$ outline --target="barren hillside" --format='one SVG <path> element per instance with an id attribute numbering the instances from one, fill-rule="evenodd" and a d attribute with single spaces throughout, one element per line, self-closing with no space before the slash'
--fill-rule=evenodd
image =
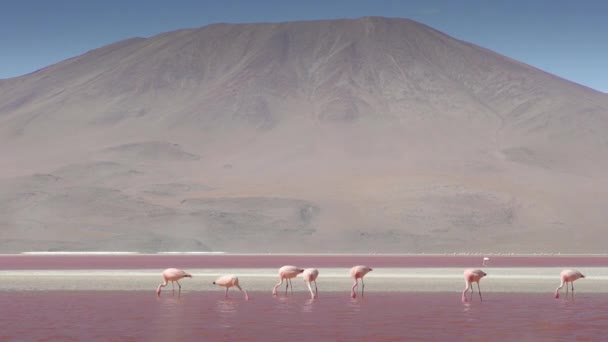
<path id="1" fill-rule="evenodd" d="M 608 252 L 603 241 L 608 212 L 602 208 L 608 199 L 608 96 L 406 19 L 370 18 L 263 24 L 219 24 L 117 42 L 18 78 L 0 81 L 0 252 L 39 250 L 84 250 L 294 252 Z"/>

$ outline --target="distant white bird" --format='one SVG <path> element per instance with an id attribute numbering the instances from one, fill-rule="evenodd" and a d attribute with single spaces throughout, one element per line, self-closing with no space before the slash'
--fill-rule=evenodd
<path id="1" fill-rule="evenodd" d="M 482 266 L 486 266 L 488 263 L 490 259 L 489 257 L 484 257 L 483 259 Z"/>

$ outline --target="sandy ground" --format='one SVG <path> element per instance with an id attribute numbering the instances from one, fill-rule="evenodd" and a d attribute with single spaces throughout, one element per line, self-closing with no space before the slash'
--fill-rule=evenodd
<path id="1" fill-rule="evenodd" d="M 153 291 L 160 282 L 160 271 L 142 270 L 77 270 L 45 271 L 29 270 L 27 271 L 0 271 L 0 291 L 95 290 L 114 290 Z M 385 291 L 389 292 L 398 291 L 442 292 L 461 291 L 464 285 L 461 268 L 377 268 L 365 277 L 366 291 L 370 292 Z M 483 269 L 489 275 L 481 281 L 482 292 L 552 292 L 559 284 L 559 274 L 562 268 L 494 268 L 488 267 Z M 183 292 L 198 291 L 222 291 L 211 283 L 220 274 L 233 274 L 238 275 L 243 288 L 250 291 L 270 291 L 278 280 L 276 269 L 263 268 L 257 269 L 189 269 L 194 278 L 180 281 L 183 287 Z M 349 291 L 352 284 L 346 268 L 321 268 L 317 283 L 320 292 L 327 291 Z M 608 268 L 600 267 L 579 268 L 588 278 L 576 281 L 574 289 L 578 292 L 608 292 Z M 303 291 L 307 290 L 301 278 L 293 279 L 294 291 Z"/>

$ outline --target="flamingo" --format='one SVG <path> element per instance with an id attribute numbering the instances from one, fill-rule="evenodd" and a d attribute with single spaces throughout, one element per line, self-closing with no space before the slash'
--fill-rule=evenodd
<path id="1" fill-rule="evenodd" d="M 215 285 L 221 286 L 226 288 L 225 293 L 225 298 L 228 298 L 228 291 L 230 287 L 236 286 L 240 291 L 244 293 L 245 299 L 246 300 L 250 299 L 249 298 L 247 292 L 240 287 L 239 282 L 239 278 L 234 275 L 224 275 L 216 279 L 213 283 Z"/>
<path id="2" fill-rule="evenodd" d="M 296 276 L 305 270 L 294 266 L 287 265 L 280 268 L 278 272 L 279 277 L 281 281 L 275 285 L 273 289 L 273 295 L 277 295 L 277 289 L 283 282 L 283 280 L 286 280 L 286 287 L 285 294 L 288 288 L 291 283 L 291 279 L 296 277 Z M 291 291 L 293 294 L 293 284 Z"/>
<path id="3" fill-rule="evenodd" d="M 479 282 L 483 277 L 487 275 L 486 273 L 479 269 L 468 269 L 464 271 L 464 278 L 466 286 L 462 293 L 462 301 L 466 303 L 466 293 L 470 288 L 471 292 L 471 296 L 474 291 L 472 283 L 478 283 L 478 292 L 481 301 L 483 296 L 481 294 Z"/>
<path id="4" fill-rule="evenodd" d="M 567 282 L 571 283 L 572 289 L 572 294 L 574 294 L 574 290 L 573 283 L 576 280 L 580 278 L 585 278 L 585 276 L 580 272 L 576 270 L 570 269 L 564 269 L 560 274 L 561 281 L 560 285 L 555 291 L 555 298 L 559 298 L 559 292 L 561 288 L 565 285 L 566 285 L 566 289 L 568 294 L 568 289 Z"/>
<path id="5" fill-rule="evenodd" d="M 191 278 L 193 276 L 180 269 L 172 268 L 168 268 L 162 272 L 163 283 L 158 286 L 156 292 L 158 296 L 160 296 L 161 288 L 166 286 L 170 280 L 172 284 L 173 295 L 174 293 L 174 282 L 178 282 L 177 283 L 179 287 L 179 292 L 181 295 L 181 285 L 178 280 L 186 277 Z"/>
<path id="6" fill-rule="evenodd" d="M 317 297 L 318 295 L 318 291 L 316 283 L 316 280 L 318 276 L 319 272 L 316 268 L 308 268 L 303 271 L 302 275 L 304 281 L 307 285 L 311 294 L 311 298 L 313 299 Z M 315 292 L 313 293 L 311 285 L 311 282 L 314 282 L 315 286 Z"/>
<path id="7" fill-rule="evenodd" d="M 367 266 L 362 265 L 358 265 L 351 268 L 350 273 L 351 277 L 354 279 L 354 283 L 351 290 L 351 296 L 352 298 L 356 298 L 356 292 L 355 290 L 358 286 L 358 279 L 361 279 L 362 287 L 361 296 L 365 295 L 364 294 L 364 286 L 363 277 L 369 272 L 373 270 L 373 269 Z"/>

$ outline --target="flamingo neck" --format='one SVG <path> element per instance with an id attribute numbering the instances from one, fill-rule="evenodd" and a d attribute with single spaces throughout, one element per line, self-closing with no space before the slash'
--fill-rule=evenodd
<path id="1" fill-rule="evenodd" d="M 156 291 L 158 295 L 159 293 L 160 295 L 161 288 L 167 285 L 167 281 L 165 280 L 163 283 L 158 286 Z"/>
<path id="2" fill-rule="evenodd" d="M 311 286 L 310 282 L 306 282 L 307 285 L 311 294 L 312 298 L 314 298 L 314 293 Z"/>
<path id="3" fill-rule="evenodd" d="M 565 283 L 565 282 L 566 281 L 562 280 L 559 287 L 556 288 L 554 296 L 555 298 L 559 298 L 559 292 L 563 287 Z"/>

